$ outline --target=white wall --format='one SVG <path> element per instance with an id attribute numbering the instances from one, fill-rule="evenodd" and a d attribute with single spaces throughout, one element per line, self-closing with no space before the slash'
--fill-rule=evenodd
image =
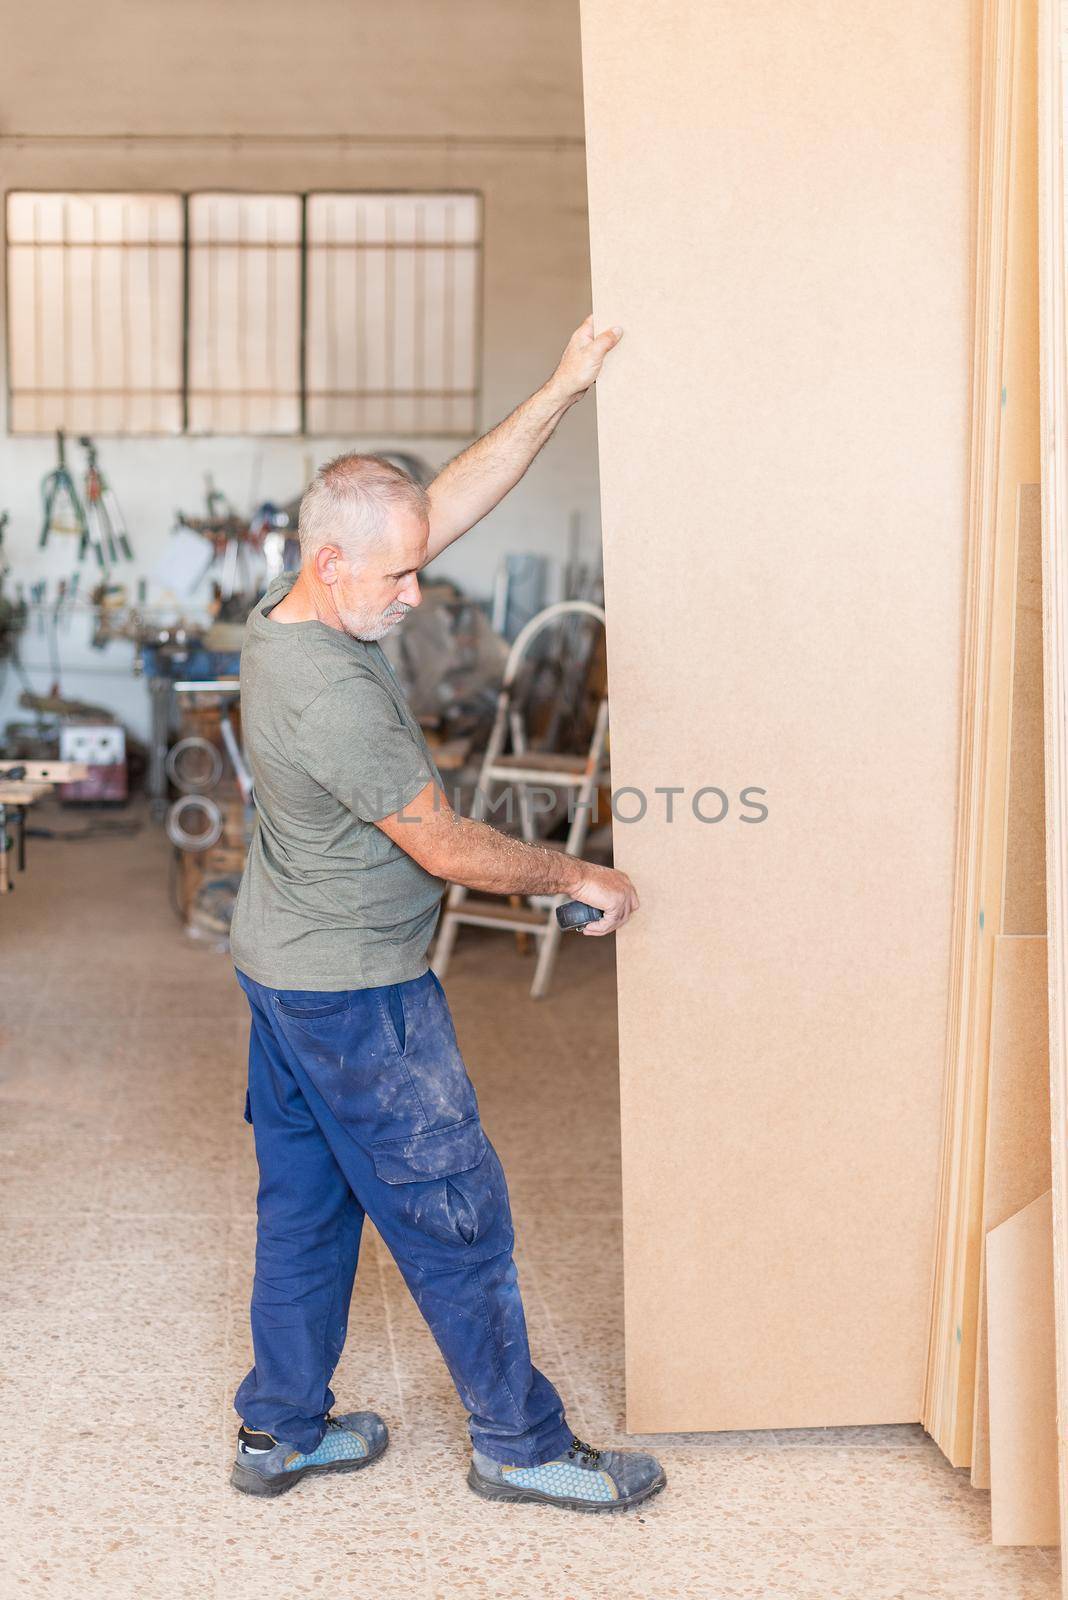
<path id="1" fill-rule="evenodd" d="M 32 8 L 0 0 L 5 50 L 0 57 L 0 187 L 11 188 L 461 188 L 481 191 L 485 207 L 482 427 L 488 427 L 547 376 L 567 335 L 590 307 L 577 4 L 567 0 L 398 0 L 388 6 L 308 0 L 303 4 L 243 0 L 82 4 L 58 0 Z M 380 448 L 398 441 L 377 436 L 307 439 L 199 438 L 100 440 L 102 460 L 123 505 L 138 555 L 132 577 L 152 572 L 177 508 L 200 509 L 205 471 L 244 510 L 255 479 L 257 499 L 287 500 L 300 491 L 309 466 L 344 448 Z M 501 551 L 534 550 L 564 558 L 572 514 L 578 511 L 589 551 L 599 540 L 595 416 L 589 399 L 569 414 L 557 439 L 506 503 L 438 565 L 476 594 L 488 595 Z M 57 541 L 39 553 L 39 483 L 54 462 L 52 440 L 8 436 L 6 414 L 0 421 L 0 508 L 11 512 L 6 551 L 17 579 L 54 578 L 70 570 L 70 550 Z M 85 650 L 88 618 L 76 618 L 61 639 L 64 692 L 112 705 L 138 728 L 145 725 L 146 691 L 130 677 L 131 648 L 112 644 L 102 656 Z M 35 687 L 48 683 L 46 641 L 31 630 L 23 651 Z M 408 445 L 438 465 L 461 447 L 455 440 L 423 439 Z M 0 696 L 0 722 L 9 716 L 18 688 L 10 672 Z"/>

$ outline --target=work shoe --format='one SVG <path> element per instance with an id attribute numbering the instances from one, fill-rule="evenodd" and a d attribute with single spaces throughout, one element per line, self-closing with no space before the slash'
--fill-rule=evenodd
<path id="1" fill-rule="evenodd" d="M 507 1466 L 474 1449 L 467 1484 L 483 1498 L 519 1502 L 542 1502 L 581 1512 L 617 1512 L 638 1504 L 663 1489 L 667 1479 L 663 1469 L 653 1456 L 634 1451 L 599 1451 L 573 1437 L 567 1454 L 538 1466 Z"/>
<path id="2" fill-rule="evenodd" d="M 370 1464 L 384 1453 L 389 1441 L 388 1430 L 383 1420 L 373 1411 L 326 1417 L 326 1430 L 316 1450 L 305 1454 L 265 1433 L 241 1427 L 238 1437 L 237 1455 L 230 1479 L 232 1486 L 245 1493 L 262 1496 L 275 1496 L 287 1491 L 306 1475 L 358 1470 Z"/>

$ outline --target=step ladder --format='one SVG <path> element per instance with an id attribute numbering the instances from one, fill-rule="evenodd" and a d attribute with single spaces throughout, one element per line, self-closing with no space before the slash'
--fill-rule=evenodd
<path id="1" fill-rule="evenodd" d="M 604 610 L 588 601 L 566 601 L 548 607 L 524 626 L 511 647 L 497 704 L 493 728 L 484 755 L 471 814 L 473 820 L 485 821 L 493 793 L 505 784 L 517 792 L 521 837 L 575 857 L 582 853 L 598 788 L 608 784 L 608 697 L 599 700 L 588 748 L 584 754 L 531 749 L 519 699 L 522 670 L 534 639 L 548 627 L 557 626 L 571 615 L 587 615 L 604 628 Z M 561 933 L 554 909 L 569 897 L 565 894 L 527 896 L 525 904 L 516 905 L 497 897 L 476 897 L 463 885 L 451 885 L 431 961 L 436 976 L 444 978 L 461 924 L 532 935 L 541 942 L 531 988 L 532 998 L 542 998 L 548 991 Z M 538 839 L 531 788 L 551 789 L 575 798 L 567 839 L 560 845 Z"/>

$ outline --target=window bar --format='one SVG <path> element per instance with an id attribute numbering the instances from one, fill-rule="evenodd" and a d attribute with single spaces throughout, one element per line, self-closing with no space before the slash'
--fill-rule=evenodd
<path id="1" fill-rule="evenodd" d="M 423 245 L 425 238 L 425 204 L 420 200 L 416 205 L 414 230 L 416 243 L 413 264 L 414 289 L 413 324 L 413 381 L 416 392 L 422 391 L 425 385 L 425 362 L 424 358 L 426 275 L 426 255 Z M 412 426 L 418 432 L 425 417 L 425 401 L 421 396 L 414 401 L 412 416 Z"/>
<path id="2" fill-rule="evenodd" d="M 386 205 L 386 230 L 387 250 L 385 255 L 386 277 L 385 300 L 385 388 L 387 392 L 387 400 L 383 416 L 389 419 L 385 430 L 392 433 L 394 427 L 395 351 L 395 329 L 396 319 L 395 296 L 395 271 L 396 253 L 393 247 L 395 237 L 394 228 L 394 211 L 391 203 Z"/>
<path id="3" fill-rule="evenodd" d="M 337 327 L 337 291 L 338 285 L 336 265 L 338 258 L 330 249 L 319 257 L 324 287 L 323 301 L 325 316 L 320 335 L 324 342 L 329 385 L 336 388 L 339 382 L 338 365 L 338 340 L 334 331 Z M 327 242 L 329 246 L 335 236 L 336 212 L 332 201 L 326 212 L 326 224 Z"/>
<path id="4" fill-rule="evenodd" d="M 156 202 L 152 203 L 149 228 L 150 240 L 146 264 L 149 281 L 149 355 L 150 359 L 149 380 L 155 392 L 148 408 L 153 430 L 161 426 L 159 411 L 160 366 L 159 357 L 160 336 L 159 323 L 159 263 L 161 251 L 150 246 L 156 242 L 157 228 Z"/>
<path id="5" fill-rule="evenodd" d="M 12 348 L 12 292 L 11 273 L 5 270 L 5 293 L 3 311 L 3 334 L 4 346 L 8 354 L 4 364 L 4 381 L 8 427 L 9 431 L 13 431 L 13 393 L 11 352 Z M 10 227 L 11 208 L 9 200 L 5 207 L 5 241 Z"/>
<path id="6" fill-rule="evenodd" d="M 443 387 L 453 393 L 457 387 L 455 368 L 454 322 L 455 300 L 455 272 L 454 229 L 455 205 L 450 201 L 446 206 L 445 223 L 446 248 L 444 255 L 443 356 Z M 454 401 L 450 399 L 446 403 L 447 419 L 451 425 Z"/>
<path id="7" fill-rule="evenodd" d="M 236 346 L 238 382 L 247 389 L 249 372 L 248 353 L 248 332 L 250 292 L 250 269 L 251 253 L 238 249 L 236 257 L 237 293 L 236 298 Z M 246 213 L 247 202 L 243 199 L 239 202 L 237 236 L 240 241 L 246 236 L 246 226 L 251 230 Z M 241 431 L 248 434 L 251 399 L 243 393 L 240 402 Z"/>
<path id="8" fill-rule="evenodd" d="M 120 303 L 122 310 L 118 323 L 121 354 L 122 387 L 123 393 L 121 411 L 123 432 L 129 432 L 129 415 L 131 380 L 129 357 L 129 342 L 126 329 L 126 309 L 130 304 L 129 285 L 129 264 L 130 252 L 127 246 L 130 236 L 128 204 L 124 201 L 121 208 L 121 219 L 120 236 L 121 240 Z"/>
<path id="9" fill-rule="evenodd" d="M 307 209 L 307 193 L 300 196 L 299 263 L 299 368 L 298 372 L 299 392 L 299 429 L 301 436 L 306 435 L 308 411 L 307 398 L 307 330 L 308 274 Z"/>
<path id="10" fill-rule="evenodd" d="M 483 237 L 484 221 L 482 196 L 477 199 L 477 221 L 474 266 L 475 282 L 473 312 L 471 385 L 473 396 L 467 419 L 468 431 L 477 436 L 481 425 L 481 385 L 484 326 L 483 308 L 484 302 L 484 262 Z"/>
<path id="11" fill-rule="evenodd" d="M 102 376 L 99 345 L 101 319 L 98 260 L 98 211 L 95 205 L 90 208 L 91 224 L 91 235 L 89 251 L 89 336 L 91 383 L 95 392 L 102 382 Z"/>
<path id="12" fill-rule="evenodd" d="M 266 328 L 267 374 L 268 385 L 273 389 L 278 389 L 278 355 L 276 337 L 277 320 L 276 316 L 277 302 L 277 253 L 274 248 L 277 221 L 272 208 L 267 208 L 267 222 L 268 250 L 266 264 Z"/>
<path id="13" fill-rule="evenodd" d="M 356 304 L 355 339 L 355 387 L 358 392 L 367 385 L 367 363 L 364 334 L 365 328 L 367 293 L 366 273 L 367 253 L 361 247 L 361 233 L 363 216 L 361 204 L 357 199 L 354 214 L 355 255 L 353 260 Z M 351 407 L 354 419 L 358 417 L 360 408 L 358 402 Z"/>
<path id="14" fill-rule="evenodd" d="M 69 260 L 65 252 L 61 257 L 62 271 L 62 365 L 64 389 L 69 397 L 71 387 L 70 350 L 71 326 L 71 293 Z M 61 236 L 65 251 L 69 235 L 68 200 L 64 197 L 62 204 Z M 61 410 L 64 427 L 68 416 L 67 407 L 69 402 L 65 397 Z"/>
<path id="15" fill-rule="evenodd" d="M 40 390 L 43 376 L 43 308 L 42 266 L 43 254 L 40 244 L 41 229 L 39 203 L 34 202 L 32 235 L 33 239 L 34 323 L 34 382 L 35 386 L 34 409 L 35 428 L 40 432 L 42 427 L 40 410 L 41 404 Z"/>
<path id="16" fill-rule="evenodd" d="M 217 397 L 219 386 L 219 360 L 216 307 L 217 299 L 217 258 L 218 252 L 215 248 L 215 218 L 213 212 L 209 212 L 208 236 L 206 243 L 207 255 L 202 257 L 206 270 L 204 274 L 208 309 L 207 324 L 207 345 L 210 382 L 210 411 L 209 424 L 206 431 L 215 433 Z M 198 240 L 198 248 L 205 249 Z"/>
<path id="17" fill-rule="evenodd" d="M 189 432 L 189 381 L 190 359 L 189 334 L 190 318 L 190 280 L 189 195 L 182 195 L 182 230 L 181 253 L 182 288 L 181 365 L 180 381 L 181 385 L 181 429 L 183 436 Z"/>

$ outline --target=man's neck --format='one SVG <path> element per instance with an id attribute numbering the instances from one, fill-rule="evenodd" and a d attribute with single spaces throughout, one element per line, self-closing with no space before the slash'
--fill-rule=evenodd
<path id="1" fill-rule="evenodd" d="M 314 592 L 302 570 L 286 595 L 269 613 L 271 620 L 285 624 L 312 621 L 319 621 L 340 632 L 340 622 L 325 605 L 318 604 Z"/>

